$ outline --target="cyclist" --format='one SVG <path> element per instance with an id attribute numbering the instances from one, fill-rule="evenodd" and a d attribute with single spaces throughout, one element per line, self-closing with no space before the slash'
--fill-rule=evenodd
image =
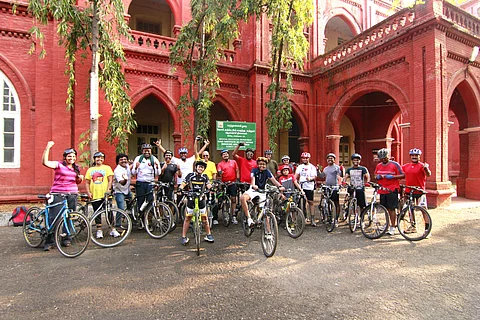
<path id="1" fill-rule="evenodd" d="M 80 170 L 78 166 L 75 162 L 77 153 L 75 149 L 71 148 L 67 149 L 63 152 L 63 161 L 61 162 L 49 160 L 49 153 L 54 144 L 54 141 L 49 141 L 47 144 L 42 156 L 42 164 L 45 166 L 54 170 L 54 180 L 50 192 L 54 193 L 52 203 L 57 203 L 63 201 L 62 196 L 55 194 L 58 193 L 67 194 L 68 209 L 75 210 L 77 205 L 78 189 L 78 185 L 83 181 L 84 176 L 80 174 Z M 61 206 L 55 206 L 49 209 L 49 224 L 52 224 L 55 219 L 60 212 Z M 44 251 L 50 250 L 54 245 L 54 241 L 53 234 L 48 234 L 45 241 L 44 247 Z M 63 245 L 68 246 L 71 244 L 69 239 L 63 240 Z"/>
<path id="2" fill-rule="evenodd" d="M 238 224 L 238 221 L 235 212 L 237 192 L 237 186 L 234 182 L 238 181 L 240 176 L 238 166 L 236 161 L 229 159 L 229 151 L 225 149 L 221 151 L 222 161 L 217 164 L 217 169 L 222 181 L 223 182 L 228 184 L 227 189 L 227 194 L 230 195 L 231 202 L 231 206 L 232 224 Z"/>
<path id="3" fill-rule="evenodd" d="M 356 189 L 355 193 L 357 201 L 357 205 L 362 209 L 366 207 L 365 188 L 365 183 L 370 182 L 370 176 L 367 168 L 359 164 L 362 158 L 360 154 L 354 153 L 351 157 L 352 163 L 354 165 L 346 170 L 345 176 L 343 181 L 346 182 L 349 180 L 352 187 Z M 353 190 L 349 190 L 350 195 L 353 195 Z"/>
<path id="4" fill-rule="evenodd" d="M 305 220 L 312 225 L 310 226 L 316 226 L 313 207 L 314 203 L 314 194 L 315 180 L 317 176 L 317 170 L 315 166 L 310 163 L 310 159 L 311 155 L 307 152 L 303 152 L 301 155 L 301 159 L 302 163 L 297 168 L 295 172 L 295 176 L 297 180 L 300 184 L 306 196 L 308 205 L 306 209 L 307 211 L 305 216 L 310 218 Z"/>
<path id="5" fill-rule="evenodd" d="M 173 194 L 174 192 L 174 185 L 177 178 L 183 176 L 178 166 L 172 161 L 173 156 L 173 152 L 167 149 L 164 153 L 164 157 L 165 161 L 160 164 L 159 182 L 160 181 L 165 183 L 169 183 L 169 186 L 165 192 L 169 200 L 174 200 Z"/>
<path id="6" fill-rule="evenodd" d="M 94 200 L 92 205 L 94 212 L 102 205 L 102 200 L 106 193 L 110 191 L 112 187 L 114 173 L 109 165 L 104 165 L 105 155 L 103 152 L 98 151 L 94 153 L 93 158 L 95 166 L 89 168 L 85 174 L 87 192 L 90 199 Z M 97 216 L 95 221 L 97 229 L 96 236 L 97 240 L 103 238 L 103 232 L 101 228 L 101 216 Z M 109 235 L 116 237 L 121 236 L 116 229 L 112 229 Z"/>
<path id="7" fill-rule="evenodd" d="M 380 185 L 390 191 L 379 189 L 380 199 L 380 203 L 389 211 L 390 221 L 390 227 L 387 233 L 391 235 L 395 235 L 396 221 L 396 209 L 398 206 L 398 192 L 400 188 L 399 180 L 404 178 L 405 174 L 399 164 L 393 160 L 389 160 L 389 152 L 387 148 L 382 148 L 377 153 L 380 163 L 377 164 L 375 171 L 375 178 Z"/>
<path id="8" fill-rule="evenodd" d="M 273 153 L 271 149 L 270 151 L 269 149 L 264 152 L 265 157 L 268 159 L 267 168 L 272 174 L 276 174 L 279 168 L 278 167 L 278 163 L 274 160 L 272 158 Z"/>
<path id="9" fill-rule="evenodd" d="M 136 176 L 136 188 L 137 204 L 139 212 L 141 212 L 140 208 L 145 201 L 152 201 L 153 199 L 151 182 L 155 181 L 155 176 L 159 176 L 160 166 L 159 162 L 156 157 L 152 155 L 152 146 L 146 143 L 142 145 L 142 155 L 140 155 L 135 158 L 133 163 L 132 174 Z M 144 227 L 140 224 L 137 228 L 141 229 Z"/>
<path id="10" fill-rule="evenodd" d="M 278 180 L 282 185 L 288 193 L 289 190 L 292 191 L 296 188 L 301 191 L 302 194 L 305 194 L 292 171 L 292 170 L 289 166 L 285 166 L 281 169 L 282 174 L 278 179 Z"/>
<path id="11" fill-rule="evenodd" d="M 199 200 L 198 204 L 203 225 L 207 234 L 204 240 L 208 242 L 213 243 L 214 241 L 207 218 L 206 209 L 206 204 L 205 197 L 203 194 L 204 188 L 210 189 L 212 186 L 209 181 L 208 177 L 203 173 L 208 165 L 204 161 L 200 160 L 195 162 L 195 170 L 193 173 L 189 173 L 179 187 L 179 191 L 182 191 L 186 185 L 189 185 L 190 190 L 196 192 L 202 192 L 202 196 Z M 188 245 L 189 239 L 186 235 L 192 218 L 195 205 L 194 200 L 187 200 L 187 211 L 183 226 L 182 232 L 182 236 L 181 241 L 182 245 Z"/>
<path id="12" fill-rule="evenodd" d="M 129 162 L 128 155 L 124 154 L 117 154 L 116 159 L 117 166 L 114 170 L 113 188 L 115 196 L 115 200 L 118 208 L 124 211 L 126 207 L 125 200 L 127 199 L 132 200 L 132 195 L 130 190 L 131 178 L 131 164 L 127 163 Z M 116 221 L 116 227 L 120 227 L 120 221 Z"/>
<path id="13" fill-rule="evenodd" d="M 240 170 L 240 181 L 246 183 L 251 183 L 251 175 L 252 169 L 257 167 L 257 162 L 253 159 L 254 153 L 253 149 L 247 148 L 245 152 L 245 158 L 240 156 L 237 154 L 240 147 L 245 145 L 245 143 L 239 143 L 235 148 L 231 156 L 236 160 Z"/>
<path id="14" fill-rule="evenodd" d="M 278 166 L 278 169 L 276 173 L 277 177 L 281 176 L 282 174 L 282 169 L 286 166 L 290 167 L 291 171 L 294 172 L 294 169 L 292 164 L 290 164 L 290 157 L 287 155 L 283 155 L 281 159 L 282 163 Z"/>
<path id="15" fill-rule="evenodd" d="M 257 190 L 264 190 L 266 186 L 268 179 L 276 186 L 283 191 L 284 189 L 280 183 L 276 180 L 270 171 L 266 168 L 267 166 L 268 159 L 264 157 L 258 157 L 256 160 L 257 168 L 252 169 L 251 174 L 250 188 L 241 196 L 241 200 L 242 208 L 247 219 L 247 225 L 252 226 L 254 222 L 250 215 L 248 211 L 248 206 L 247 202 L 257 196 L 260 198 L 260 202 L 264 201 L 267 194 L 258 192 Z"/>
<path id="16" fill-rule="evenodd" d="M 209 160 L 210 155 L 208 151 L 204 150 L 201 154 L 201 157 L 198 153 L 197 156 L 197 161 L 202 160 L 207 163 L 207 166 L 205 171 L 203 172 L 209 177 L 210 181 L 212 181 L 217 179 L 217 172 L 216 165 L 213 161 Z M 205 139 L 205 143 L 204 145 L 206 149 L 210 144 L 210 141 L 207 139 Z"/>
<path id="17" fill-rule="evenodd" d="M 402 168 L 405 174 L 406 182 L 405 182 L 407 186 L 415 186 L 425 189 L 426 179 L 427 177 L 431 176 L 431 172 L 427 163 L 420 162 L 420 159 L 422 152 L 420 149 L 414 148 L 409 151 L 411 162 L 403 165 Z M 415 194 L 414 192 L 414 197 L 417 201 L 423 194 Z M 406 192 L 410 192 L 410 188 L 404 191 Z"/>
<path id="18" fill-rule="evenodd" d="M 338 186 L 343 176 L 343 172 L 339 166 L 335 164 L 336 156 L 334 153 L 329 153 L 326 157 L 327 162 L 327 166 L 323 168 L 322 172 L 318 175 L 321 179 L 325 179 L 325 185 L 334 187 Z M 338 218 L 340 210 L 338 189 L 334 189 L 330 197 L 330 198 L 334 203 L 336 207 L 336 219 Z"/>

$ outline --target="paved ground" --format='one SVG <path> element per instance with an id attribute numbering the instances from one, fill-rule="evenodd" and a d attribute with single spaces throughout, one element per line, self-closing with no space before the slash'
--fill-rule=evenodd
<path id="1" fill-rule="evenodd" d="M 249 238 L 245 238 L 239 227 L 214 229 L 216 243 L 203 243 L 204 249 L 199 257 L 188 247 L 179 246 L 179 229 L 163 240 L 150 239 L 145 232 L 135 231 L 120 248 L 102 249 L 93 245 L 81 256 L 75 259 L 64 258 L 56 251 L 45 252 L 27 247 L 23 239 L 20 228 L 0 227 L 0 273 L 2 277 L 0 293 L 0 319 L 214 319 L 477 319 L 480 312 L 480 270 L 477 265 L 480 258 L 480 208 L 469 208 L 431 210 L 433 221 L 432 238 L 416 243 L 407 242 L 400 235 L 384 237 L 374 241 L 366 239 L 359 233 L 351 234 L 347 227 L 342 225 L 330 235 L 322 228 L 309 227 L 300 239 L 292 240 L 282 229 L 278 250 L 273 258 L 268 259 L 263 256 L 257 231 Z"/>

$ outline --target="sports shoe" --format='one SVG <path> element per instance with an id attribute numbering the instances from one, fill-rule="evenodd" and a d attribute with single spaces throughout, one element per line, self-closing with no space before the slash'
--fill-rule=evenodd
<path id="1" fill-rule="evenodd" d="M 310 225 L 313 227 L 316 227 L 317 226 L 314 220 L 312 220 Z"/>
<path id="2" fill-rule="evenodd" d="M 97 230 L 96 234 L 96 238 L 98 239 L 102 239 L 103 237 L 103 231 L 99 229 L 100 230 Z"/>
<path id="3" fill-rule="evenodd" d="M 417 231 L 415 226 L 412 225 L 406 229 L 404 233 L 407 234 L 416 233 Z"/>
<path id="4" fill-rule="evenodd" d="M 112 229 L 111 233 L 110 231 L 110 236 L 114 236 L 112 237 L 116 238 L 120 236 L 120 234 L 116 229 Z"/>
<path id="5" fill-rule="evenodd" d="M 186 246 L 189 242 L 189 238 L 187 237 L 182 237 L 181 240 L 182 245 Z"/>
<path id="6" fill-rule="evenodd" d="M 236 225 L 238 224 L 238 221 L 235 215 L 234 217 L 233 215 L 232 222 L 235 226 Z"/>
<path id="7" fill-rule="evenodd" d="M 252 218 L 248 218 L 247 220 L 247 224 L 250 228 L 251 227 L 254 225 L 254 222 Z"/>
<path id="8" fill-rule="evenodd" d="M 209 235 L 205 236 L 204 240 L 208 242 L 212 243 L 214 242 L 214 238 L 211 234 L 207 234 Z"/>
<path id="9" fill-rule="evenodd" d="M 395 235 L 395 227 L 390 227 L 388 231 L 387 230 L 387 234 L 392 235 L 392 236 Z"/>
<path id="10" fill-rule="evenodd" d="M 218 220 L 213 220 L 213 225 L 218 225 L 219 224 Z"/>

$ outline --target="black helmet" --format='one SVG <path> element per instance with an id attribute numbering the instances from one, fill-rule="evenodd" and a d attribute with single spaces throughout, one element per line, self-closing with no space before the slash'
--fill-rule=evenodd
<path id="1" fill-rule="evenodd" d="M 272 155 L 273 154 L 272 150 L 268 149 L 269 150 L 265 150 L 264 154 L 267 155 L 268 154 Z"/>
<path id="2" fill-rule="evenodd" d="M 197 168 L 199 166 L 203 166 L 205 170 L 206 166 L 207 168 L 207 163 L 201 160 L 199 160 L 195 162 L 195 168 Z"/>
<path id="3" fill-rule="evenodd" d="M 93 158 L 94 159 L 98 157 L 102 157 L 105 158 L 105 154 L 102 152 L 98 151 L 94 153 Z"/>
<path id="4" fill-rule="evenodd" d="M 76 150 L 72 148 L 70 148 L 66 149 L 63 153 L 63 158 L 64 158 L 69 154 L 74 153 L 76 156 L 77 154 Z"/>
<path id="5" fill-rule="evenodd" d="M 355 153 L 351 155 L 351 160 L 357 159 L 361 160 L 362 158 L 360 154 L 356 153 Z"/>
<path id="6" fill-rule="evenodd" d="M 147 143 L 143 143 L 145 144 L 142 144 L 142 150 L 147 149 L 152 149 L 152 148 L 151 144 Z"/>
<path id="7" fill-rule="evenodd" d="M 389 152 L 387 148 L 383 148 L 379 150 L 378 150 L 377 154 L 379 159 L 381 159 L 388 158 Z"/>
<path id="8" fill-rule="evenodd" d="M 164 153 L 164 157 L 167 155 L 169 155 L 173 157 L 173 152 L 169 150 L 166 150 Z"/>
<path id="9" fill-rule="evenodd" d="M 254 153 L 254 150 L 251 148 L 247 148 L 245 151 L 245 153 L 251 152 Z"/>

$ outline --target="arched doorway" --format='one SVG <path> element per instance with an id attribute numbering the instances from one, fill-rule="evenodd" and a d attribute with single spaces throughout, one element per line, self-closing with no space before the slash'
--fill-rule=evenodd
<path id="1" fill-rule="evenodd" d="M 208 137 L 210 144 L 207 150 L 209 151 L 210 155 L 210 160 L 217 163 L 221 161 L 220 155 L 217 149 L 216 136 L 216 121 L 234 121 L 232 117 L 229 113 L 224 105 L 219 101 L 215 101 L 210 111 L 210 124 L 208 133 Z"/>
<path id="2" fill-rule="evenodd" d="M 153 145 L 152 153 L 160 159 L 163 159 L 163 154 L 160 154 L 158 148 L 152 143 L 158 139 L 162 139 L 162 145 L 168 150 L 174 151 L 174 142 L 171 134 L 174 132 L 174 122 L 166 106 L 153 95 L 148 95 L 139 102 L 135 107 L 135 119 L 138 125 L 136 130 L 129 139 L 128 154 L 133 157 L 141 153 L 141 145 L 144 143 L 149 143 Z"/>
<path id="3" fill-rule="evenodd" d="M 345 21 L 342 16 L 335 16 L 330 19 L 327 23 L 325 27 L 325 40 L 326 38 L 325 47 L 325 52 L 329 52 L 329 51 L 346 42 L 354 37 L 354 33 L 350 27 Z"/>
<path id="4" fill-rule="evenodd" d="M 154 0 L 150 1 L 142 0 L 133 0 L 128 9 L 128 14 L 130 15 L 129 26 L 131 29 L 147 33 L 160 35 L 169 37 L 173 37 L 174 15 L 166 0 Z"/>

